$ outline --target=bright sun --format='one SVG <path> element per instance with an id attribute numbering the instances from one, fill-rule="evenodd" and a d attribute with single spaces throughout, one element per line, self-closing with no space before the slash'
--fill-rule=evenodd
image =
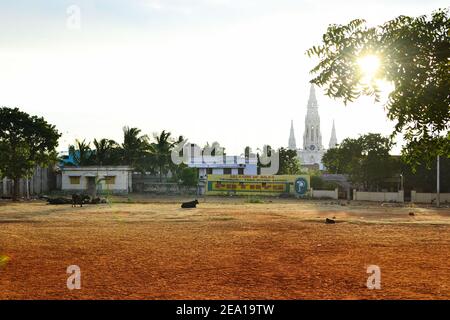
<path id="1" fill-rule="evenodd" d="M 380 64 L 380 61 L 378 57 L 374 55 L 367 55 L 358 59 L 358 64 L 363 75 L 367 80 L 372 80 L 377 72 L 379 68 Z"/>

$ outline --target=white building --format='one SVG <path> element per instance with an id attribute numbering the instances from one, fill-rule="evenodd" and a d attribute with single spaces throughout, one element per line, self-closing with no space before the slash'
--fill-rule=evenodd
<path id="1" fill-rule="evenodd" d="M 197 191 L 198 195 L 203 195 L 205 192 L 206 183 L 208 175 L 222 175 L 226 174 L 235 175 L 258 175 L 257 164 L 257 158 L 254 156 L 247 157 L 239 156 L 230 156 L 222 155 L 212 156 L 196 155 L 198 156 L 191 157 L 188 166 L 192 168 L 199 168 L 199 179 Z"/>
<path id="2" fill-rule="evenodd" d="M 247 158 L 242 156 L 231 156 L 221 155 L 217 156 L 202 156 L 192 157 L 187 165 L 192 168 L 199 168 L 199 179 L 205 179 L 208 174 L 215 174 L 220 175 L 224 174 L 241 175 L 257 175 L 257 161 L 256 157 L 251 157 Z"/>
<path id="3" fill-rule="evenodd" d="M 300 161 L 301 165 L 307 167 L 317 167 L 321 170 L 323 170 L 322 157 L 326 150 L 322 144 L 322 137 L 320 127 L 320 116 L 318 110 L 318 105 L 315 93 L 315 89 L 313 85 L 311 85 L 307 108 L 307 112 L 305 118 L 305 127 L 303 137 L 303 149 L 297 148 L 296 144 L 293 121 L 291 121 L 290 137 L 289 136 L 288 148 L 291 150 L 296 150 Z M 334 122 L 333 120 L 333 125 L 332 132 L 329 144 L 329 148 L 334 148 L 337 144 L 336 132 Z"/>
<path id="4" fill-rule="evenodd" d="M 86 166 L 84 167 L 65 167 L 61 169 L 61 190 L 70 192 L 83 193 L 81 192 L 92 193 L 105 193 L 109 192 L 114 193 L 127 193 L 132 192 L 132 169 L 127 166 Z"/>

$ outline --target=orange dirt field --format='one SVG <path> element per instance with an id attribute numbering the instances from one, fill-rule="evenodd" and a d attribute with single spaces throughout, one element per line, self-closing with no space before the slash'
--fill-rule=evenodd
<path id="1" fill-rule="evenodd" d="M 179 209 L 181 199 L 150 199 L 148 203 L 116 203 L 72 209 L 70 205 L 51 206 L 39 201 L 18 203 L 0 202 L 0 299 L 450 299 L 450 208 L 400 207 L 390 205 L 338 202 L 267 199 L 260 203 L 250 203 L 243 199 L 229 199 L 209 198 L 201 200 L 198 209 Z M 66 270 L 69 265 L 78 265 L 81 269 L 81 290 L 68 290 L 66 284 L 68 276 Z M 381 290 L 369 290 L 366 286 L 368 265 L 378 265 L 381 270 Z M 335 217 L 337 223 L 331 226 L 323 222 L 327 218 Z"/>

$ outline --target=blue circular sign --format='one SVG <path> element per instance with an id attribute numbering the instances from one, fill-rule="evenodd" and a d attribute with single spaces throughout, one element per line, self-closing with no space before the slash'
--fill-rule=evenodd
<path id="1" fill-rule="evenodd" d="M 300 195 L 304 195 L 307 191 L 308 187 L 308 183 L 306 179 L 301 177 L 296 179 L 294 185 L 296 193 Z"/>

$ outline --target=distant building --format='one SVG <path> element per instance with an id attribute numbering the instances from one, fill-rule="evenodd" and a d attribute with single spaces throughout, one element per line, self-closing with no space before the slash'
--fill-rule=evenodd
<path id="1" fill-rule="evenodd" d="M 258 174 L 256 157 L 248 157 L 219 155 L 221 156 L 207 156 L 191 157 L 188 167 L 199 169 L 199 178 L 197 194 L 202 196 L 206 190 L 206 183 L 208 175 L 256 175 Z"/>
<path id="2" fill-rule="evenodd" d="M 254 157 L 247 158 L 242 156 L 230 156 L 222 155 L 218 156 L 204 156 L 192 157 L 187 165 L 192 168 L 199 168 L 199 179 L 205 179 L 208 174 L 220 175 L 224 174 L 239 175 L 257 175 L 257 159 Z"/>
<path id="3" fill-rule="evenodd" d="M 106 192 L 125 194 L 132 192 L 132 168 L 125 166 L 86 166 L 84 167 L 65 167 L 61 168 L 60 182 L 59 183 L 62 191 L 82 193 L 80 192 L 85 192 L 90 194 L 95 193 L 108 193 Z"/>
<path id="4" fill-rule="evenodd" d="M 320 116 L 318 110 L 318 105 L 315 93 L 315 89 L 312 84 L 310 88 L 310 93 L 307 105 L 307 112 L 305 118 L 305 127 L 303 137 L 303 148 L 301 149 L 297 148 L 296 143 L 293 122 L 292 120 L 288 145 L 289 150 L 297 150 L 298 157 L 302 166 L 309 168 L 324 170 L 324 167 L 322 163 L 322 157 L 326 150 L 322 144 L 322 136 L 320 128 Z M 331 136 L 329 144 L 329 148 L 334 148 L 337 144 L 335 125 L 333 120 L 333 124 Z"/>

